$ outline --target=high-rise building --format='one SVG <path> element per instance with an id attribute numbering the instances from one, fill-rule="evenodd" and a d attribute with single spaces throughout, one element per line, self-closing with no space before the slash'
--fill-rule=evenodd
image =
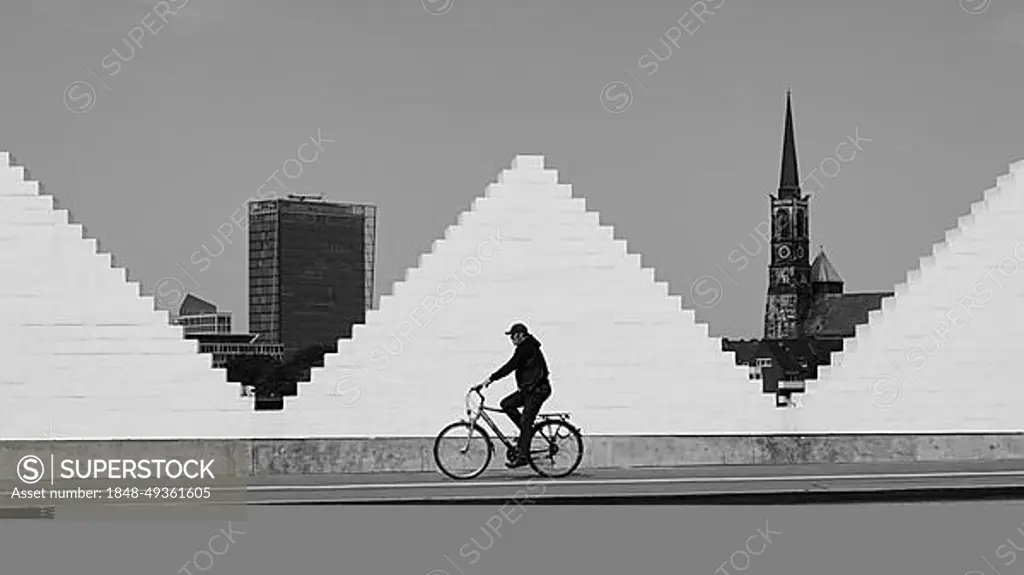
<path id="1" fill-rule="evenodd" d="M 320 344 L 334 352 L 338 339 L 351 337 L 353 325 L 364 323 L 367 310 L 372 307 L 376 222 L 376 206 L 327 202 L 320 196 L 290 196 L 286 198 L 252 201 L 249 206 L 249 331 L 260 335 L 263 342 L 283 344 L 286 358 L 305 347 Z"/>

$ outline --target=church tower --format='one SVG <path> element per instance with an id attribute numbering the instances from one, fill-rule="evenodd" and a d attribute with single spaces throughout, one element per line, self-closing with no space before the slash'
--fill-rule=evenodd
<path id="1" fill-rule="evenodd" d="M 772 223 L 770 264 L 764 328 L 764 339 L 795 339 L 803 337 L 801 325 L 809 313 L 812 300 L 811 267 L 809 261 L 809 197 L 801 193 L 791 101 L 791 95 L 788 91 L 783 143 L 780 185 L 777 196 L 771 196 Z"/>

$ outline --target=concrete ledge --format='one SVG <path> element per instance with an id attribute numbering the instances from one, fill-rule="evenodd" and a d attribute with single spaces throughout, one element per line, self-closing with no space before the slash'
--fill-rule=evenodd
<path id="1" fill-rule="evenodd" d="M 947 462 L 1024 460 L 1024 434 L 995 433 L 991 434 L 917 434 L 726 436 L 586 436 L 582 469 L 724 465 L 778 465 L 870 463 Z M 335 475 L 392 472 L 436 472 L 433 456 L 434 437 L 411 438 L 326 438 L 227 440 L 124 440 L 0 441 L 0 482 L 16 480 L 18 463 L 25 455 L 35 455 L 47 462 L 50 453 L 58 460 L 65 458 L 90 459 L 191 458 L 214 459 L 216 477 L 234 478 L 305 475 Z M 491 468 L 503 468 L 505 447 L 496 443 Z"/>
<path id="2" fill-rule="evenodd" d="M 253 439 L 251 447 L 253 476 L 326 475 L 359 473 L 436 471 L 433 455 L 434 438 L 320 438 L 298 439 Z"/>
<path id="3" fill-rule="evenodd" d="M 797 464 L 990 461 L 1024 459 L 1024 438 L 1021 434 L 840 435 L 716 436 L 590 436 L 584 438 L 584 458 L 580 469 L 714 465 L 790 465 Z M 386 472 L 435 472 L 432 438 L 314 438 L 295 440 L 257 439 L 252 442 L 252 476 L 264 476 L 340 474 Z M 504 461 L 504 446 L 497 444 L 491 468 L 501 468 Z"/>

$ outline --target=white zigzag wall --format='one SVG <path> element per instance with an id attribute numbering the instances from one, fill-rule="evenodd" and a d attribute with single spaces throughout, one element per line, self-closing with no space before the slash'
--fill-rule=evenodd
<path id="1" fill-rule="evenodd" d="M 922 259 L 920 268 L 909 273 L 906 283 L 896 286 L 895 297 L 884 299 L 882 309 L 871 313 L 869 324 L 858 327 L 857 337 L 845 341 L 844 352 L 834 354 L 831 368 L 822 368 L 819 381 L 811 384 L 802 410 L 787 417 L 797 417 L 801 431 L 880 432 L 1020 431 L 1024 426 L 1024 392 L 1020 363 L 1024 338 L 1024 235 L 1024 160 L 1011 166 L 1010 174 L 999 178 L 997 188 L 987 190 L 983 199 L 972 206 L 971 215 L 960 218 L 958 228 L 947 233 L 945 241 L 934 246 L 932 255 Z"/>
<path id="2" fill-rule="evenodd" d="M 778 426 L 772 397 L 763 396 L 742 367 L 736 367 L 733 353 L 722 353 L 720 339 L 709 337 L 706 324 L 697 324 L 692 310 L 682 310 L 679 296 L 669 296 L 666 282 L 656 282 L 652 268 L 642 268 L 640 256 L 628 254 L 625 241 L 615 240 L 611 226 L 600 226 L 598 213 L 585 211 L 585 199 L 572 197 L 571 186 L 558 183 L 557 171 L 544 168 L 542 156 L 520 156 L 447 232 L 394 289 L 355 331 L 351 340 L 340 340 L 338 354 L 327 356 L 323 369 L 315 369 L 311 384 L 300 385 L 298 397 L 288 398 L 284 412 L 259 414 L 260 434 L 279 436 L 428 436 L 462 413 L 464 391 L 504 363 L 514 349 L 503 332 L 513 321 L 524 320 L 541 341 L 551 369 L 554 393 L 544 410 L 570 410 L 586 432 L 598 434 L 769 432 Z M 490 398 L 495 403 L 514 388 L 513 375 L 492 387 Z"/>
<path id="3" fill-rule="evenodd" d="M 3 358 L 0 382 L 0 439 L 40 439 L 52 429 L 62 438 L 142 438 L 249 437 L 252 402 L 240 398 L 237 384 L 227 384 L 224 370 L 212 370 L 210 356 L 197 354 L 197 342 L 183 340 L 181 328 L 168 325 L 167 311 L 155 311 L 152 297 L 140 295 L 140 285 L 127 281 L 125 269 L 113 268 L 110 254 L 98 253 L 95 239 L 84 239 L 82 225 L 69 223 L 67 210 L 54 210 L 53 197 L 39 194 L 38 182 L 24 180 L 24 167 L 11 166 L 9 153 L 0 152 L 0 279 L 0 352 Z"/>

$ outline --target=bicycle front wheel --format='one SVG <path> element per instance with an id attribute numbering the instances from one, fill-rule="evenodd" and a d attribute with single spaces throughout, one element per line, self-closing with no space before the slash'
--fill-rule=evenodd
<path id="1" fill-rule="evenodd" d="M 570 475 L 581 464 L 584 446 L 581 434 L 575 427 L 567 422 L 556 419 L 549 419 L 537 423 L 534 427 L 530 445 L 529 464 L 540 475 L 550 478 L 561 478 Z"/>
<path id="2" fill-rule="evenodd" d="M 457 480 L 473 479 L 483 473 L 489 465 L 493 454 L 493 445 L 485 430 L 478 425 L 459 420 L 445 427 L 437 436 L 434 447 L 434 458 L 439 469 L 444 475 Z"/>

